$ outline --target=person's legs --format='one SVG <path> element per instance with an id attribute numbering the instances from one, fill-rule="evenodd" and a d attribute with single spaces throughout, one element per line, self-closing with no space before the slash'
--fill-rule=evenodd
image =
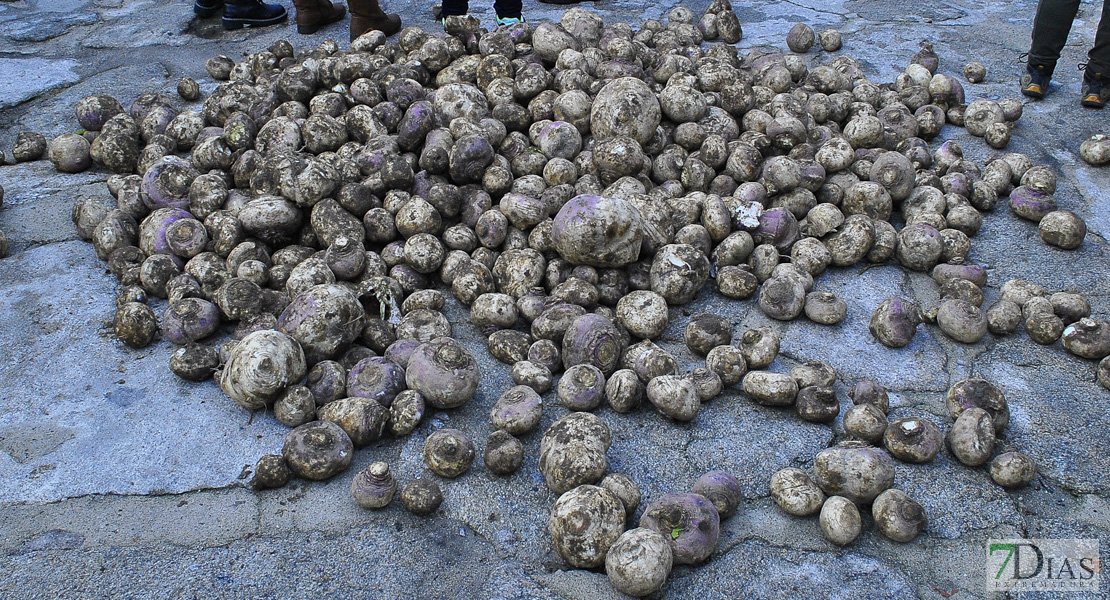
<path id="1" fill-rule="evenodd" d="M 1080 4 L 1080 0 L 1040 0 L 1033 23 L 1032 40 L 1029 52 L 1029 66 L 1040 67 L 1051 76 L 1064 46 Z"/>
<path id="2" fill-rule="evenodd" d="M 1023 95 L 1036 99 L 1042 99 L 1048 91 L 1050 80 L 1061 52 L 1066 43 L 1071 26 L 1078 11 L 1080 0 L 1039 0 L 1037 11 L 1033 23 L 1031 42 L 1025 74 L 1021 78 L 1021 91 Z"/>

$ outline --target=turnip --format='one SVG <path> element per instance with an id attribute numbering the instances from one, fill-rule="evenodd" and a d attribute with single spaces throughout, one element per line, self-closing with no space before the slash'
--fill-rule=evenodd
<path id="1" fill-rule="evenodd" d="M 304 356 L 296 341 L 281 332 L 270 330 L 264 330 L 250 334 L 235 346 L 231 352 L 219 377 L 219 385 L 227 395 L 248 410 L 257 410 L 269 406 L 287 386 L 301 380 L 307 371 Z M 187 303 L 191 299 L 182 300 Z"/>
<path id="2" fill-rule="evenodd" d="M 477 363 L 467 350 L 457 341 L 452 338 L 438 338 L 418 347 L 411 356 L 405 374 L 406 383 L 409 388 L 419 392 L 430 406 L 441 409 L 454 408 L 464 405 L 473 395 L 479 380 L 479 371 Z"/>
<path id="3" fill-rule="evenodd" d="M 652 502 L 647 506 L 640 520 L 640 526 L 661 533 L 671 546 L 675 563 L 695 565 L 704 562 L 715 549 L 719 535 L 720 517 L 713 503 L 703 496 L 693 493 L 673 493 L 667 494 Z"/>

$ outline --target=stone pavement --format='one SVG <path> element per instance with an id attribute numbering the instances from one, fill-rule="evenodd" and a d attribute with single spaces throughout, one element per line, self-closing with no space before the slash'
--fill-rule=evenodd
<path id="1" fill-rule="evenodd" d="M 250 415 L 209 383 L 184 383 L 166 369 L 171 347 L 165 340 L 137 352 L 111 338 L 115 281 L 69 223 L 70 207 L 82 197 L 107 195 L 102 170 L 60 176 L 46 161 L 0 166 L 5 196 L 0 225 L 11 241 L 12 255 L 0 265 L 0 598 L 288 598 L 616 598 L 603 572 L 567 570 L 551 548 L 545 525 L 553 498 L 535 465 L 540 433 L 525 435 L 526 464 L 511 477 L 495 477 L 479 465 L 457 480 L 443 482 L 446 500 L 438 514 L 424 519 L 407 514 L 396 502 L 380 513 L 360 510 L 349 498 L 350 477 L 374 460 L 387 460 L 402 481 L 426 474 L 420 455 L 426 434 L 449 424 L 482 441 L 489 431 L 488 409 L 510 381 L 507 368 L 489 357 L 480 336 L 457 305 L 449 312 L 458 337 L 475 349 L 484 373 L 478 394 L 463 410 L 433 414 L 409 438 L 384 440 L 358 453 L 353 469 L 333 480 L 256 493 L 243 486 L 258 455 L 279 450 L 284 429 L 269 415 Z M 1094 381 L 1094 364 L 1033 343 L 1023 334 L 963 346 L 924 326 L 909 347 L 894 351 L 875 343 L 865 329 L 871 312 L 888 295 L 906 295 L 934 305 L 937 287 L 926 276 L 887 266 L 865 270 L 858 266 L 821 274 L 816 285 L 848 300 L 848 319 L 831 329 L 806 322 L 774 323 L 783 333 L 782 353 L 771 370 L 784 371 L 801 360 L 824 359 L 837 368 L 839 397 L 858 377 L 874 377 L 891 391 L 892 417 L 923 415 L 948 427 L 942 396 L 951 383 L 977 373 L 1005 391 L 1013 416 L 1004 441 L 1034 456 L 1040 472 L 1029 488 L 1009 493 L 993 485 L 984 470 L 963 467 L 944 451 L 931 465 L 898 465 L 897 485 L 923 503 L 930 518 L 926 532 L 908 545 L 887 541 L 865 518 L 865 532 L 843 550 L 825 541 L 815 519 L 788 518 L 768 498 L 768 477 L 783 466 L 811 467 L 814 455 L 843 435 L 842 428 L 804 423 L 788 412 L 760 407 L 733 390 L 708 404 L 691 424 L 676 424 L 645 408 L 626 416 L 600 409 L 614 431 L 610 470 L 632 476 L 648 499 L 687 488 L 703 471 L 725 468 L 741 478 L 745 499 L 738 514 L 724 523 L 718 549 L 705 566 L 675 568 L 660 598 L 987 598 L 982 563 L 988 537 L 1094 537 L 1110 549 L 1110 393 Z M 84 95 L 109 92 L 127 106 L 140 92 L 161 91 L 172 97 L 179 77 L 194 76 L 207 94 L 215 87 L 202 65 L 216 53 L 237 57 L 286 37 L 299 50 L 333 38 L 346 47 L 346 21 L 311 36 L 297 36 L 293 25 L 225 33 L 216 20 L 195 21 L 186 0 L 5 0 L 0 3 L 0 148 L 8 154 L 17 131 L 36 130 L 50 137 L 78 128 L 71 107 Z M 1084 4 L 1048 100 L 1026 106 L 1010 147 L 1058 170 L 1058 202 L 1086 219 L 1090 231 L 1081 249 L 1065 253 L 1042 244 L 1033 225 L 1015 219 L 1003 205 L 987 215 L 971 256 L 990 272 L 986 304 L 996 300 L 1001 282 L 1020 276 L 1055 290 L 1081 290 L 1103 319 L 1110 314 L 1110 171 L 1088 167 L 1078 157 L 1078 143 L 1105 127 L 1106 113 L 1078 108 L 1080 74 L 1068 65 L 1082 61 L 1094 37 L 1099 6 Z M 1016 97 L 1017 55 L 1026 50 L 1034 2 L 755 1 L 734 3 L 746 33 L 739 48 L 784 44 L 785 32 L 797 21 L 844 32 L 844 52 L 858 58 L 873 81 L 892 81 L 924 39 L 935 42 L 943 72 L 959 76 L 969 59 L 988 65 L 986 83 L 966 86 L 968 99 Z M 682 315 L 706 309 L 730 316 L 738 331 L 770 323 L 751 302 L 730 302 L 707 291 L 692 305 L 675 310 L 662 343 L 689 369 L 696 362 L 681 344 Z M 585 4 L 612 22 L 663 18 L 672 5 L 615 0 Z M 392 2 L 407 24 L 435 27 L 424 2 Z M 948 126 L 942 136 L 960 140 L 968 156 L 980 162 L 992 153 L 982 142 Z M 559 7 L 525 3 L 528 20 L 558 19 Z M 565 412 L 548 405 L 541 429 Z M 491 6 L 475 2 L 475 13 L 492 22 Z M 700 15 L 708 0 L 685 4 Z M 811 50 L 811 63 L 829 59 Z"/>

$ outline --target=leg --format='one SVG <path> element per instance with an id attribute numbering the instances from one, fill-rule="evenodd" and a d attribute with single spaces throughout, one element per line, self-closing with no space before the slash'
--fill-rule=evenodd
<path id="1" fill-rule="evenodd" d="M 296 20 L 298 33 L 305 34 L 313 34 L 323 26 L 340 20 L 346 15 L 346 8 L 341 4 L 334 4 L 329 0 L 294 0 L 294 5 L 296 9 Z"/>
<path id="2" fill-rule="evenodd" d="M 388 37 L 401 30 L 401 20 L 399 15 L 394 13 L 385 13 L 381 8 L 378 0 L 347 0 L 351 14 L 350 29 L 350 40 L 353 41 L 360 36 L 372 30 L 380 30 Z"/>
<path id="3" fill-rule="evenodd" d="M 494 5 L 496 15 L 499 19 L 504 18 L 510 19 L 513 18 L 520 18 L 522 15 L 522 0 L 495 0 Z"/>
<path id="4" fill-rule="evenodd" d="M 1032 38 L 1029 54 L 1029 65 L 1043 67 L 1047 74 L 1051 75 L 1062 50 L 1066 43 L 1068 34 L 1078 11 L 1080 0 L 1040 0 L 1033 25 Z"/>
<path id="5" fill-rule="evenodd" d="M 468 0 L 444 0 L 442 4 L 441 17 L 445 18 L 449 16 L 453 16 L 466 15 L 468 12 Z"/>
<path id="6" fill-rule="evenodd" d="M 1102 10 L 1102 14 L 1096 34 L 1095 43 L 1088 55 L 1088 67 L 1094 69 L 1094 72 L 1110 76 L 1110 4 L 1104 1 Z"/>

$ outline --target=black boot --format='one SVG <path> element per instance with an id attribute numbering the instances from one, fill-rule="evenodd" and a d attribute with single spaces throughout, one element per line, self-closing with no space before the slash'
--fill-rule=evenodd
<path id="1" fill-rule="evenodd" d="M 224 0 L 195 0 L 194 5 L 194 12 L 197 18 L 209 18 L 214 16 L 220 12 L 224 7 Z"/>
<path id="2" fill-rule="evenodd" d="M 224 29 L 232 30 L 250 26 L 257 27 L 273 25 L 285 21 L 287 17 L 287 10 L 281 5 L 264 3 L 260 0 L 227 0 L 222 21 Z"/>

